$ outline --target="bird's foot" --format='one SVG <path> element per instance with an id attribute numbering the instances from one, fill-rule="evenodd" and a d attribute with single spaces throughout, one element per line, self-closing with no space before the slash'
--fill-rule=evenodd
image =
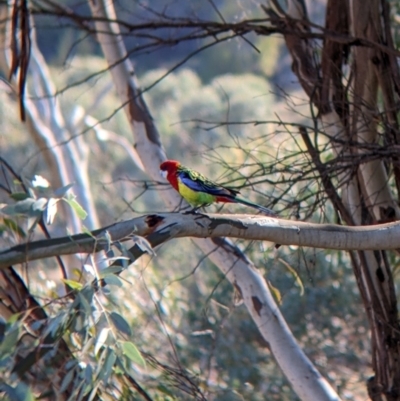
<path id="1" fill-rule="evenodd" d="M 183 212 L 183 214 L 193 214 L 199 215 L 203 214 L 199 212 L 199 209 L 202 207 L 196 207 L 194 208 L 193 208 L 190 210 Z"/>

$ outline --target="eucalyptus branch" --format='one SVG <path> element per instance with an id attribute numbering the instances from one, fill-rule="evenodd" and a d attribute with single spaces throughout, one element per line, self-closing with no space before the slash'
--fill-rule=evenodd
<path id="1" fill-rule="evenodd" d="M 329 224 L 318 224 L 285 220 L 268 217 L 249 215 L 191 214 L 169 213 L 158 214 L 146 215 L 95 230 L 90 233 L 43 240 L 18 245 L 0 252 L 0 268 L 5 268 L 11 265 L 54 256 L 81 253 L 93 253 L 109 249 L 114 243 L 127 241 L 135 237 L 147 237 L 151 247 L 155 247 L 174 238 L 192 237 L 199 238 L 209 238 L 228 237 L 249 240 L 269 241 L 283 245 L 295 245 L 325 249 L 348 250 L 355 250 L 400 249 L 400 222 L 378 225 L 349 227 Z M 144 253 L 143 250 L 132 257 L 131 263 Z"/>

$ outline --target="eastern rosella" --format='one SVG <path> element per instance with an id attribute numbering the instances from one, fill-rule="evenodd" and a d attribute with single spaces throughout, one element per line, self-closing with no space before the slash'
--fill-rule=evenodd
<path id="1" fill-rule="evenodd" d="M 172 160 L 166 160 L 160 166 L 160 172 L 188 203 L 196 209 L 216 202 L 227 203 L 239 203 L 256 209 L 270 216 L 277 216 L 272 210 L 248 201 L 237 196 L 239 191 L 232 188 L 220 185 L 208 179 L 203 175 L 193 170 L 182 165 L 178 161 Z"/>

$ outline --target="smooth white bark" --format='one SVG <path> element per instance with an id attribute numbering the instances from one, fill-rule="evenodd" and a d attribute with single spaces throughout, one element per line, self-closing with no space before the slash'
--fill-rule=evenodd
<path id="1" fill-rule="evenodd" d="M 379 140 L 378 135 L 377 117 L 379 110 L 377 106 L 379 85 L 377 71 L 373 61 L 377 53 L 377 49 L 356 46 L 351 48 L 353 53 L 353 72 L 352 87 L 349 92 L 351 96 L 350 107 L 350 114 L 352 118 L 352 135 L 363 145 L 377 144 Z M 382 221 L 381 210 L 389 208 L 395 212 L 394 218 L 400 219 L 400 208 L 393 198 L 385 165 L 383 159 L 362 163 L 359 167 L 360 182 L 365 201 L 376 221 Z M 350 8 L 353 17 L 351 29 L 354 36 L 371 40 L 378 43 L 380 39 L 384 37 L 381 22 L 378 20 L 381 14 L 381 2 L 377 0 L 371 0 L 367 2 L 363 0 L 352 0 Z M 362 154 L 369 152 L 359 147 L 358 153 Z"/>
<path id="2" fill-rule="evenodd" d="M 86 228 L 95 229 L 99 224 L 90 186 L 88 171 L 88 165 L 89 149 L 82 136 L 75 132 L 68 131 L 57 97 L 50 73 L 45 60 L 37 45 L 34 25 L 31 29 L 31 51 L 28 72 L 28 82 L 32 81 L 32 85 L 27 85 L 24 100 L 26 116 L 26 125 L 33 139 L 41 150 L 48 166 L 48 177 L 54 187 L 60 187 L 71 183 L 75 183 L 73 190 L 83 208 L 89 213 L 85 223 Z M 12 1 L 7 5 L 0 6 L 0 41 L 1 45 L 0 58 L 0 68 L 7 78 L 9 74 L 12 56 L 10 47 L 11 23 L 10 16 Z M 69 208 L 65 208 L 66 220 L 71 225 L 70 230 L 74 232 L 80 232 L 82 228 L 82 223 L 76 215 Z M 11 78 L 10 84 L 17 94 L 18 91 L 18 73 Z"/>

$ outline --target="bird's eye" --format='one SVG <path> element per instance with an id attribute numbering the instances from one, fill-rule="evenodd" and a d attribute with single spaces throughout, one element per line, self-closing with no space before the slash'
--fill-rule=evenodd
<path id="1" fill-rule="evenodd" d="M 168 172 L 164 170 L 160 170 L 160 174 L 163 178 L 167 178 L 167 176 Z"/>

